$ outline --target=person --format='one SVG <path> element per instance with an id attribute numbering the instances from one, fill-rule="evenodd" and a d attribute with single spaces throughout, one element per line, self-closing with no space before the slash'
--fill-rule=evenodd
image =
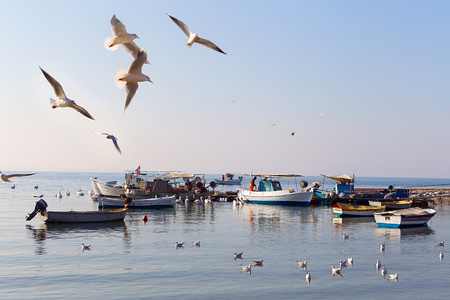
<path id="1" fill-rule="evenodd" d="M 249 185 L 249 187 L 250 191 L 254 191 L 256 187 L 255 182 L 256 178 L 257 179 L 256 175 L 251 181 Z"/>
<path id="2" fill-rule="evenodd" d="M 191 191 L 192 187 L 192 183 L 188 180 L 190 179 L 188 177 L 185 183 L 185 188 L 187 191 Z"/>

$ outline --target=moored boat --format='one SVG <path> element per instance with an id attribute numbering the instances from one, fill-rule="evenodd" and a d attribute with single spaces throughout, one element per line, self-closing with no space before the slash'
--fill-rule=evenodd
<path id="1" fill-rule="evenodd" d="M 375 207 L 376 206 L 356 205 L 340 203 L 336 203 L 336 205 L 332 208 L 334 213 L 339 217 L 354 216 L 373 216 L 373 214 L 377 212 L 381 212 L 385 210 L 385 206 L 381 206 Z"/>
<path id="2" fill-rule="evenodd" d="M 122 221 L 125 217 L 127 212 L 127 208 L 120 209 L 114 210 L 92 211 L 47 211 L 47 203 L 42 199 L 36 203 L 35 210 L 28 216 L 26 220 L 29 221 L 34 218 L 37 213 L 43 221 L 47 223 L 80 223 L 101 222 Z"/>
<path id="3" fill-rule="evenodd" d="M 375 220 L 378 226 L 383 227 L 395 227 L 418 226 L 425 226 L 430 219 L 436 214 L 436 210 L 429 208 L 424 209 L 417 207 L 412 207 L 414 208 L 403 209 L 384 212 L 376 213 L 374 214 Z"/>
<path id="4" fill-rule="evenodd" d="M 404 200 L 392 201 L 374 200 L 370 200 L 368 201 L 370 206 L 385 206 L 386 208 L 386 210 L 394 210 L 410 208 L 412 204 L 413 201 L 411 200 Z"/>
<path id="5" fill-rule="evenodd" d="M 259 204 L 295 205 L 309 205 L 312 198 L 313 192 L 311 191 L 298 191 L 298 189 L 291 188 L 287 189 L 283 189 L 278 178 L 296 178 L 303 177 L 302 175 L 286 174 L 260 174 L 256 175 L 252 174 L 254 178 L 253 183 L 256 178 L 260 178 L 259 184 L 257 190 L 255 185 L 251 190 L 242 189 L 238 189 L 238 199 L 243 202 Z M 251 182 L 251 186 L 253 186 Z"/>
<path id="6" fill-rule="evenodd" d="M 224 173 L 223 175 L 222 173 L 222 178 L 221 180 L 217 179 L 215 179 L 216 184 L 223 185 L 241 185 L 243 177 L 244 176 L 238 176 L 238 180 L 234 178 L 235 175 L 231 173 Z"/>
<path id="7" fill-rule="evenodd" d="M 146 198 L 123 198 L 125 199 L 119 198 L 111 198 L 99 195 L 98 199 L 100 207 L 124 207 L 126 204 L 128 208 L 133 208 L 140 207 L 138 208 L 155 207 L 153 208 L 162 207 L 169 207 L 174 205 L 176 199 L 176 195 L 162 197 Z"/>

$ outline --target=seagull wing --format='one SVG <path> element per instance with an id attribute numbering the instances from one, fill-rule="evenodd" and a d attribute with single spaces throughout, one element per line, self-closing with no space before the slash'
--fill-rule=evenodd
<path id="1" fill-rule="evenodd" d="M 29 174 L 11 174 L 9 175 L 1 174 L 1 179 L 5 182 L 12 182 L 9 179 L 9 178 L 18 177 L 30 176 L 35 174 L 37 173 L 31 173 Z"/>
<path id="2" fill-rule="evenodd" d="M 179 27 L 189 38 L 192 33 L 192 32 L 187 25 L 183 22 L 174 17 L 169 14 L 167 14 L 178 27 Z"/>
<path id="3" fill-rule="evenodd" d="M 95 120 L 90 114 L 87 110 L 80 106 L 75 103 L 73 103 L 73 105 L 71 107 L 83 115 L 90 119 Z"/>
<path id="4" fill-rule="evenodd" d="M 132 100 L 135 95 L 138 88 L 138 83 L 134 82 L 127 82 L 125 86 L 125 88 L 127 95 L 124 111 L 125 112 Z"/>
<path id="5" fill-rule="evenodd" d="M 137 55 L 137 57 L 130 65 L 128 71 L 128 73 L 142 73 L 142 68 L 143 64 L 147 61 L 147 53 L 145 49 L 143 48 L 141 49 L 140 49 Z"/>
<path id="6" fill-rule="evenodd" d="M 222 50 L 216 45 L 212 42 L 206 39 L 200 38 L 198 38 L 196 42 L 207 47 L 224 54 L 226 55 L 228 53 L 226 53 Z"/>
<path id="7" fill-rule="evenodd" d="M 111 20 L 112 34 L 113 32 L 114 36 L 127 35 L 126 26 L 114 15 Z"/>
<path id="8" fill-rule="evenodd" d="M 117 137 L 116 139 L 113 135 L 111 139 L 117 151 L 121 154 L 122 154 L 119 146 L 117 141 Z"/>
<path id="9" fill-rule="evenodd" d="M 138 56 L 138 54 L 140 50 L 139 46 L 137 46 L 133 41 L 131 42 L 122 44 L 123 47 L 135 60 Z M 146 60 L 145 63 L 148 64 L 149 64 L 148 60 Z"/>
<path id="10" fill-rule="evenodd" d="M 40 67 L 40 69 L 50 84 L 53 88 L 56 95 L 58 97 L 62 98 L 67 99 L 67 98 L 62 87 L 58 81 L 56 80 Z"/>

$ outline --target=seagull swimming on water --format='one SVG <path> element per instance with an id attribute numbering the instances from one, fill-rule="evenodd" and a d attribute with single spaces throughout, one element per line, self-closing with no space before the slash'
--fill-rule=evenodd
<path id="1" fill-rule="evenodd" d="M 349 235 L 348 234 L 344 234 L 342 238 L 344 240 L 349 239 Z"/>
<path id="2" fill-rule="evenodd" d="M 176 249 L 180 247 L 183 247 L 184 243 L 184 242 L 181 243 L 175 242 L 175 247 Z"/>
<path id="3" fill-rule="evenodd" d="M 257 260 L 253 260 L 254 264 L 258 266 L 262 266 L 263 264 L 263 259 L 259 259 Z"/>
<path id="4" fill-rule="evenodd" d="M 376 268 L 379 269 L 382 265 L 381 266 L 381 261 L 377 260 L 376 264 Z"/>
<path id="5" fill-rule="evenodd" d="M 167 14 L 178 27 L 187 35 L 189 39 L 186 45 L 191 48 L 194 43 L 198 43 L 202 45 L 212 49 L 218 52 L 222 53 L 226 55 L 227 54 L 216 45 L 212 42 L 206 39 L 200 38 L 197 33 L 193 33 L 185 23 L 181 21 L 167 13 Z"/>
<path id="6" fill-rule="evenodd" d="M 444 241 L 440 242 L 436 242 L 436 246 L 439 246 L 444 247 Z"/>
<path id="7" fill-rule="evenodd" d="M 347 259 L 347 263 L 350 265 L 353 265 L 353 257 L 351 257 Z"/>
<path id="8" fill-rule="evenodd" d="M 307 261 L 303 261 L 305 262 L 299 261 L 297 259 L 298 267 L 301 268 L 306 268 L 307 266 Z"/>
<path id="9" fill-rule="evenodd" d="M 444 257 L 444 253 L 442 252 L 440 252 L 439 255 L 440 260 L 442 261 Z"/>
<path id="10" fill-rule="evenodd" d="M 384 266 L 381 270 L 381 274 L 383 277 L 384 278 L 387 273 L 387 270 Z"/>
<path id="11" fill-rule="evenodd" d="M 138 82 L 143 82 L 148 81 L 153 83 L 150 78 L 142 73 L 142 65 L 146 62 L 147 58 L 147 51 L 143 48 L 140 49 L 138 54 L 134 61 L 130 65 L 128 71 L 122 68 L 118 71 L 115 77 L 115 81 L 116 85 L 120 90 L 124 85 L 127 95 L 124 110 L 125 112 L 135 95 L 138 88 Z"/>
<path id="12" fill-rule="evenodd" d="M 385 243 L 382 243 L 380 246 L 380 252 L 386 251 L 385 250 Z"/>
<path id="13" fill-rule="evenodd" d="M 242 270 L 242 272 L 247 272 L 251 273 L 251 269 L 252 267 L 250 263 L 248 266 L 245 266 L 241 264 Z"/>
<path id="14" fill-rule="evenodd" d="M 86 250 L 92 250 L 90 249 L 91 245 L 85 245 L 84 243 L 80 244 L 82 245 L 82 251 L 84 252 Z"/>
<path id="15" fill-rule="evenodd" d="M 308 271 L 305 276 L 306 280 L 308 283 L 309 285 L 311 280 L 311 275 L 309 271 Z"/>
<path id="16" fill-rule="evenodd" d="M 77 111 L 86 117 L 90 119 L 95 120 L 86 109 L 78 105 L 72 100 L 68 98 L 67 97 L 62 87 L 58 81 L 57 81 L 45 71 L 40 67 L 39 67 L 42 72 L 52 87 L 56 95 L 59 99 L 57 100 L 50 98 L 50 102 L 53 109 L 61 107 L 67 107 L 75 109 Z"/>
<path id="17" fill-rule="evenodd" d="M 4 174 L 0 171 L 0 175 L 1 179 L 5 182 L 13 182 L 8 179 L 15 177 L 19 177 L 30 176 L 35 174 L 37 173 L 21 174 L 12 174 L 8 175 Z"/>
<path id="18" fill-rule="evenodd" d="M 235 251 L 234 256 L 235 261 L 237 258 L 243 259 L 242 258 L 242 256 L 243 252 L 237 253 Z"/>
<path id="19" fill-rule="evenodd" d="M 344 261 L 340 260 L 340 267 L 342 268 L 347 266 L 347 260 Z"/>
<path id="20" fill-rule="evenodd" d="M 398 279 L 398 273 L 394 273 L 396 274 L 389 274 L 389 278 L 387 279 L 392 280 L 393 280 L 397 281 Z"/>
<path id="21" fill-rule="evenodd" d="M 196 241 L 192 242 L 193 244 L 193 246 L 200 247 L 200 241 Z"/>
<path id="22" fill-rule="evenodd" d="M 343 268 L 338 267 L 340 268 L 335 268 L 333 265 L 331 268 L 331 272 L 332 276 L 336 275 L 336 274 L 341 276 L 342 278 L 342 274 L 340 273 L 342 269 Z"/>

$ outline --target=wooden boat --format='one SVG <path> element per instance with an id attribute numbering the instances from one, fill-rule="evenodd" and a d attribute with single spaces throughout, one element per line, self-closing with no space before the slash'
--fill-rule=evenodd
<path id="1" fill-rule="evenodd" d="M 215 179 L 216 184 L 223 185 L 241 185 L 243 177 L 244 176 L 239 176 L 238 179 L 234 179 L 234 174 L 230 173 L 224 173 L 223 175 L 222 173 L 222 178 L 221 180 L 217 179 Z"/>
<path id="2" fill-rule="evenodd" d="M 258 189 L 252 190 L 238 189 L 238 199 L 243 202 L 261 204 L 292 205 L 309 205 L 312 198 L 313 192 L 301 191 L 292 188 L 286 189 L 282 189 L 280 181 L 273 178 L 293 178 L 304 177 L 300 175 L 288 174 L 262 174 L 256 175 L 252 174 L 247 176 L 259 177 L 265 179 L 260 179 Z"/>
<path id="3" fill-rule="evenodd" d="M 26 220 L 29 221 L 34 218 L 37 213 L 43 221 L 47 223 L 81 223 L 100 222 L 123 221 L 126 215 L 128 209 L 126 208 L 114 210 L 94 211 L 47 211 L 47 203 L 42 199 L 36 203 L 35 210 L 28 216 Z"/>
<path id="4" fill-rule="evenodd" d="M 118 198 L 106 197 L 100 194 L 98 198 L 100 208 L 101 207 L 123 207 L 126 205 L 131 208 L 136 207 L 142 208 L 151 207 L 169 207 L 174 205 L 176 199 L 176 195 L 162 197 L 146 198 L 135 198 L 137 199 L 129 198 Z"/>
<path id="5" fill-rule="evenodd" d="M 369 200 L 368 202 L 370 206 L 383 206 L 383 204 L 386 208 L 386 210 L 394 210 L 410 208 L 411 206 L 413 201 L 411 200 L 405 200 L 391 201 L 373 200 Z"/>
<path id="6" fill-rule="evenodd" d="M 381 206 L 375 207 L 376 206 L 356 205 L 340 203 L 335 203 L 337 204 L 333 207 L 333 211 L 338 217 L 355 216 L 373 216 L 373 214 L 377 212 L 381 212 L 385 210 L 385 206 Z"/>
<path id="7" fill-rule="evenodd" d="M 428 208 L 424 209 L 417 207 L 412 208 L 376 213 L 374 214 L 375 220 L 379 227 L 395 227 L 418 226 L 425 226 L 430 219 L 436 214 L 436 210 Z"/>

